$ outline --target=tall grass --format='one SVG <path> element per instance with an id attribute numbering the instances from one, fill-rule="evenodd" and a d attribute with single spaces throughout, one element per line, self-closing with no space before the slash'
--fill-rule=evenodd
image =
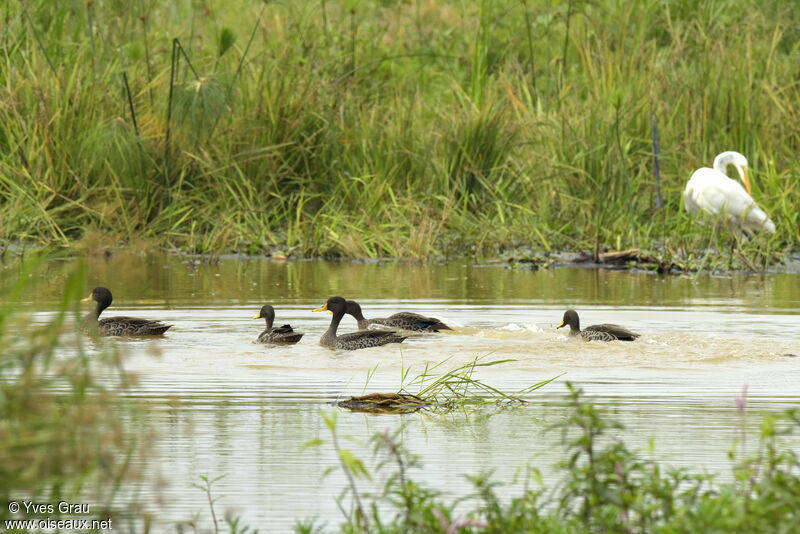
<path id="1" fill-rule="evenodd" d="M 800 112 L 800 92 L 795 73 L 800 44 L 796 4 L 730 0 L 701 3 L 583 1 L 450 3 L 377 1 L 268 3 L 228 2 L 79 3 L 38 0 L 9 4 L 0 44 L 0 239 L 67 244 L 91 229 L 124 241 L 142 237 L 170 247 L 201 252 L 278 250 L 304 256 L 324 254 L 358 257 L 487 254 L 522 245 L 545 249 L 643 246 L 675 251 L 702 232 L 681 209 L 681 191 L 690 173 L 724 150 L 738 150 L 750 158 L 756 199 L 778 224 L 778 234 L 756 241 L 762 253 L 795 247 L 800 237 L 796 206 L 799 138 L 794 119 Z M 652 167 L 651 110 L 659 124 L 662 208 L 656 206 L 656 185 Z M 172 66 L 174 38 L 184 51 Z"/>

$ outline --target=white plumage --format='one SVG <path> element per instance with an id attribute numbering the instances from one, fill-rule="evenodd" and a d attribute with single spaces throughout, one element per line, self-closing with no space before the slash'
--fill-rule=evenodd
<path id="1" fill-rule="evenodd" d="M 751 190 L 748 175 L 748 164 L 746 158 L 740 153 L 729 151 L 717 155 L 711 168 L 703 167 L 693 173 L 684 190 L 684 206 L 695 218 L 699 215 L 705 219 L 709 218 L 725 224 L 731 232 L 743 231 L 750 235 L 761 230 L 775 234 L 775 226 L 764 211 L 760 209 L 750 195 Z M 726 176 L 727 165 L 734 165 L 747 190 L 738 182 Z"/>

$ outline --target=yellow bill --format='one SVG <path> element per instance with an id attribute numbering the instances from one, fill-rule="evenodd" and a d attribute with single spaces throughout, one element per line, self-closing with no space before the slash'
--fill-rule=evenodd
<path id="1" fill-rule="evenodd" d="M 752 195 L 751 185 L 750 183 L 748 169 L 744 167 L 743 172 L 743 181 L 748 194 Z"/>

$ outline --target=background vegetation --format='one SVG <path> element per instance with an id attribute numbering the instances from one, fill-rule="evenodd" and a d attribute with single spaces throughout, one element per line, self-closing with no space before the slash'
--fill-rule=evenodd
<path id="1" fill-rule="evenodd" d="M 367 0 L 258 2 L 241 0 L 31 1 L 3 3 L 0 46 L 0 239 L 66 244 L 92 230 L 126 242 L 142 238 L 187 251 L 283 252 L 299 255 L 336 254 L 354 257 L 490 254 L 521 245 L 539 250 L 644 247 L 674 253 L 706 248 L 708 239 L 681 209 L 680 193 L 690 173 L 724 150 L 738 150 L 750 158 L 756 199 L 778 224 L 778 234 L 758 245 L 774 251 L 795 247 L 800 237 L 797 209 L 800 96 L 800 4 L 749 0 L 677 1 L 508 0 L 473 2 Z M 656 181 L 653 162 L 653 121 L 659 137 L 660 184 Z"/>

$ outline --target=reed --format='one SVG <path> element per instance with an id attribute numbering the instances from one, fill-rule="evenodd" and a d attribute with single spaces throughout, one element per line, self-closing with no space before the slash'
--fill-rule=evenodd
<path id="1" fill-rule="evenodd" d="M 446 412 L 469 406 L 504 405 L 521 405 L 525 403 L 525 397 L 534 391 L 548 384 L 558 377 L 555 377 L 538 382 L 516 392 L 503 392 L 474 375 L 479 369 L 517 361 L 513 359 L 489 360 L 490 353 L 480 356 L 475 356 L 466 363 L 438 374 L 437 370 L 449 360 L 426 366 L 423 372 L 406 382 L 408 372 L 404 372 L 404 380 L 399 393 L 409 394 L 412 388 L 418 389 L 412 396 L 425 402 L 439 411 Z"/>
<path id="2" fill-rule="evenodd" d="M 753 0 L 727 0 L 697 9 L 655 1 L 590 4 L 568 0 L 540 3 L 516 1 L 444 4 L 428 0 L 408 4 L 359 0 L 342 5 L 308 0 L 296 3 L 144 2 L 139 5 L 93 3 L 85 12 L 38 0 L 7 6 L 0 75 L 0 240 L 68 244 L 87 232 L 101 231 L 125 241 L 144 238 L 174 249 L 260 252 L 286 249 L 296 256 L 413 257 L 496 254 L 519 246 L 548 250 L 632 247 L 697 255 L 699 249 L 685 249 L 706 231 L 687 222 L 680 195 L 689 174 L 724 149 L 736 149 L 750 158 L 756 200 L 775 220 L 779 232 L 743 244 L 759 264 L 797 247 L 800 233 L 794 201 L 800 136 L 792 125 L 800 109 L 800 88 L 793 80 L 800 40 L 794 25 L 800 9 L 792 3 L 758 4 Z M 652 116 L 658 117 L 659 178 L 653 168 Z M 174 61 L 193 73 L 182 81 L 171 62 L 172 43 L 189 43 L 189 51 L 176 45 Z"/>

